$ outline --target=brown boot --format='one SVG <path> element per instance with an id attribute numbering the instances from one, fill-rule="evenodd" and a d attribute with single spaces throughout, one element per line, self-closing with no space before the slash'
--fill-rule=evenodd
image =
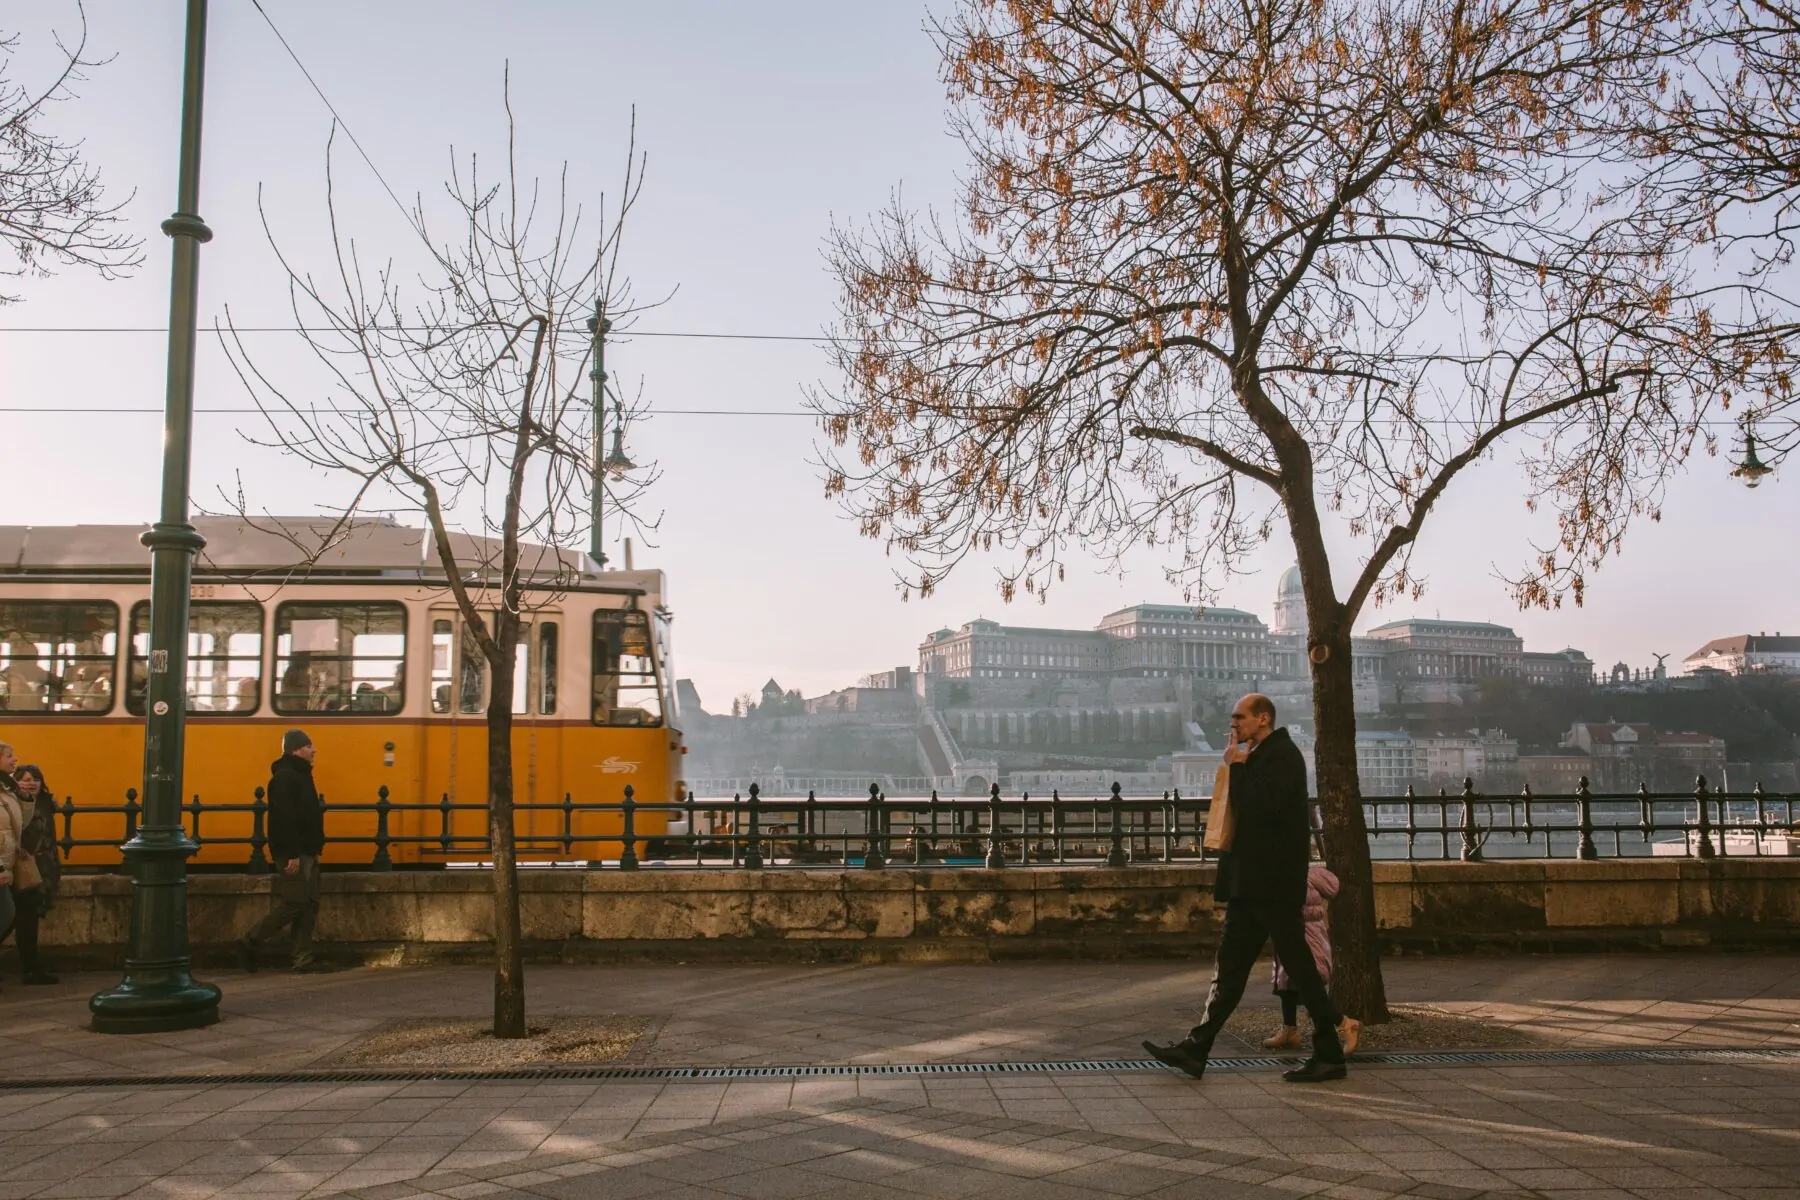
<path id="1" fill-rule="evenodd" d="M 1301 1035 L 1298 1027 L 1294 1025 L 1281 1025 L 1276 1032 L 1261 1042 L 1263 1048 L 1271 1050 L 1298 1048 L 1302 1045 Z"/>
<path id="2" fill-rule="evenodd" d="M 1355 1053 L 1359 1044 L 1361 1023 L 1357 1019 L 1346 1016 L 1340 1022 L 1337 1029 L 1339 1039 L 1346 1057 Z"/>

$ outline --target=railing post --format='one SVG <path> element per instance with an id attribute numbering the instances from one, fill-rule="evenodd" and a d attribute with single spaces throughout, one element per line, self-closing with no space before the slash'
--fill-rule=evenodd
<path id="1" fill-rule="evenodd" d="M 1051 800 L 1052 837 L 1055 850 L 1055 861 L 1061 864 L 1066 862 L 1064 845 L 1065 835 L 1065 814 L 1058 789 L 1053 789 Z"/>
<path id="2" fill-rule="evenodd" d="M 192 840 L 195 846 L 194 854 L 198 853 L 203 841 L 201 834 L 201 813 L 202 807 L 199 795 L 195 793 L 192 797 L 190 804 L 184 807 L 193 816 Z"/>
<path id="3" fill-rule="evenodd" d="M 441 820 L 440 837 L 441 852 L 447 856 L 453 851 L 453 812 L 452 803 L 446 791 L 441 796 L 439 807 Z"/>
<path id="4" fill-rule="evenodd" d="M 627 784 L 624 789 L 621 808 L 622 814 L 621 852 L 619 862 L 619 869 L 629 871 L 638 869 L 639 861 L 635 846 L 635 812 L 636 804 L 633 785 Z"/>
<path id="5" fill-rule="evenodd" d="M 1647 848 L 1651 845 L 1653 835 L 1656 830 L 1654 816 L 1654 803 L 1646 782 L 1641 781 L 1638 791 L 1638 799 L 1640 810 L 1640 828 L 1642 840 Z"/>
<path id="6" fill-rule="evenodd" d="M 271 873 L 271 866 L 266 854 L 267 843 L 265 830 L 267 806 L 264 787 L 258 786 L 254 790 L 251 808 L 252 816 L 251 849 L 247 865 L 248 874 L 258 875 Z"/>
<path id="7" fill-rule="evenodd" d="M 1174 803 L 1170 802 L 1170 793 L 1165 791 L 1163 810 L 1163 847 L 1162 862 L 1172 863 L 1175 855 L 1176 828 L 1179 798 L 1178 788 L 1174 793 Z"/>
<path id="8" fill-rule="evenodd" d="M 990 788 L 989 806 L 990 838 L 984 865 L 990 869 L 999 869 L 1005 867 L 1006 863 L 1003 843 L 1001 837 L 1002 801 L 999 784 L 995 781 Z"/>
<path id="9" fill-rule="evenodd" d="M 694 849 L 696 866 L 700 865 L 702 860 L 702 846 L 698 833 L 696 821 L 696 799 L 694 791 L 690 788 L 685 791 L 684 808 L 689 838 Z"/>
<path id="10" fill-rule="evenodd" d="M 1121 785 L 1115 781 L 1112 786 L 1109 805 L 1111 813 L 1110 822 L 1110 831 L 1111 843 L 1105 862 L 1108 867 L 1122 868 L 1128 865 L 1129 860 L 1125 850 L 1123 837 Z"/>
<path id="11" fill-rule="evenodd" d="M 566 791 L 561 806 L 562 828 L 561 840 L 564 860 L 572 859 L 573 850 L 573 815 L 574 807 L 571 793 Z"/>
<path id="12" fill-rule="evenodd" d="M 804 827 L 804 835 L 803 848 L 808 855 L 816 855 L 818 851 L 817 842 L 820 826 L 818 815 L 818 801 L 815 789 L 809 788 L 805 809 L 803 813 Z"/>
<path id="13" fill-rule="evenodd" d="M 1462 795 L 1463 809 L 1463 862 L 1481 862 L 1481 828 L 1474 819 L 1474 780 L 1463 776 L 1463 791 Z"/>
<path id="14" fill-rule="evenodd" d="M 372 868 L 376 870 L 391 870 L 393 866 L 389 851 L 390 836 L 389 823 L 391 806 L 389 788 L 384 784 L 378 788 L 376 807 L 377 823 L 375 837 L 375 851 L 372 861 Z"/>
<path id="15" fill-rule="evenodd" d="M 1766 837 L 1769 831 L 1767 816 L 1765 806 L 1765 797 L 1762 784 L 1758 781 L 1753 785 L 1752 796 L 1755 806 L 1755 825 L 1756 853 L 1759 857 L 1764 854 Z"/>
<path id="16" fill-rule="evenodd" d="M 940 798 L 937 789 L 933 788 L 930 795 L 929 804 L 929 843 L 932 854 L 938 853 L 937 843 L 940 833 Z M 923 858 L 916 860 L 923 862 Z"/>
<path id="17" fill-rule="evenodd" d="M 125 829 L 125 840 L 130 841 L 136 836 L 138 820 L 141 809 L 138 799 L 138 791 L 134 788 L 128 788 L 126 794 L 126 801 L 124 807 Z"/>
<path id="18" fill-rule="evenodd" d="M 745 869 L 760 869 L 765 865 L 760 843 L 760 786 L 753 781 L 748 788 L 748 828 L 746 845 L 742 864 Z"/>
<path id="19" fill-rule="evenodd" d="M 864 868 L 872 870 L 885 869 L 886 863 L 880 840 L 883 820 L 882 797 L 878 783 L 870 783 L 866 818 Z"/>
<path id="20" fill-rule="evenodd" d="M 62 858 L 66 861 L 74 850 L 74 844 L 72 822 L 76 810 L 72 796 L 66 796 L 64 801 L 57 811 L 63 816 L 63 836 L 60 843 L 62 854 Z"/>
<path id="21" fill-rule="evenodd" d="M 1705 776 L 1697 776 L 1695 794 L 1698 811 L 1697 825 L 1698 839 L 1697 849 L 1698 857 L 1708 859 L 1715 857 L 1715 850 L 1711 838 L 1711 823 L 1709 809 L 1709 796 Z"/>
<path id="22" fill-rule="evenodd" d="M 1592 816 L 1590 787 L 1588 778 L 1583 775 L 1578 785 L 1576 800 L 1579 831 L 1578 858 L 1582 860 L 1596 860 L 1598 855 L 1594 841 L 1594 829 Z"/>

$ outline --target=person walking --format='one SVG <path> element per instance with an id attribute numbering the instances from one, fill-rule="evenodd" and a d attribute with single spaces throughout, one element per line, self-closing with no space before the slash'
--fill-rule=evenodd
<path id="1" fill-rule="evenodd" d="M 18 765 L 13 775 L 24 821 L 19 840 L 18 860 L 31 859 L 25 872 L 15 871 L 12 888 L 15 913 L 15 942 L 19 953 L 23 984 L 34 986 L 56 984 L 60 979 L 42 969 L 39 953 L 39 922 L 51 907 L 60 878 L 60 863 L 55 835 L 55 804 L 40 767 L 33 764 Z M 28 882 L 33 870 L 36 876 L 35 886 Z"/>
<path id="2" fill-rule="evenodd" d="M 1285 727 L 1277 727 L 1275 705 L 1264 695 L 1251 693 L 1235 704 L 1231 716 L 1231 740 L 1223 758 L 1229 766 L 1228 792 L 1234 825 L 1231 848 L 1220 855 L 1214 897 L 1225 902 L 1226 912 L 1203 1018 L 1182 1041 L 1162 1046 L 1147 1040 L 1142 1044 L 1155 1058 L 1197 1079 L 1202 1077 L 1215 1041 L 1241 999 L 1256 960 L 1265 944 L 1271 941 L 1313 1023 L 1313 1053 L 1303 1064 L 1282 1074 L 1286 1082 L 1307 1083 L 1341 1079 L 1347 1074 L 1338 1028 L 1343 1019 L 1331 1001 L 1306 940 L 1303 915 L 1310 858 L 1310 809 L 1305 760 Z"/>
<path id="3" fill-rule="evenodd" d="M 279 873 L 275 879 L 270 910 L 236 945 L 240 967 L 248 973 L 257 970 L 257 954 L 262 945 L 290 926 L 293 946 L 293 969 L 302 973 L 321 969 L 312 949 L 312 936 L 319 905 L 319 859 L 324 847 L 323 809 L 311 773 L 317 750 L 306 732 L 293 728 L 283 735 L 282 756 L 273 763 L 267 793 L 268 845 Z"/>
<path id="4" fill-rule="evenodd" d="M 1332 964 L 1327 905 L 1340 889 L 1338 878 L 1324 864 L 1315 862 L 1309 868 L 1307 878 L 1307 895 L 1303 910 L 1305 939 L 1322 981 L 1329 987 Z M 1273 989 L 1282 1006 L 1282 1023 L 1275 1033 L 1261 1042 L 1262 1048 L 1274 1050 L 1299 1048 L 1303 1044 L 1298 1024 L 1299 993 L 1280 958 L 1276 956 L 1273 963 L 1272 978 Z M 1339 1027 L 1346 1057 L 1354 1054 L 1360 1031 L 1360 1023 L 1347 1016 Z"/>
<path id="5" fill-rule="evenodd" d="M 16 754 L 10 745 L 0 742 L 0 942 L 10 933 L 15 923 L 15 883 L 18 879 L 16 872 L 20 856 L 19 845 L 25 822 L 13 772 L 17 765 Z"/>

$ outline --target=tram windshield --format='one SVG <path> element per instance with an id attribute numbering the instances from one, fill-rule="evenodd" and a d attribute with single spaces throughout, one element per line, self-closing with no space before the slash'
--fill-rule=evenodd
<path id="1" fill-rule="evenodd" d="M 648 613 L 635 610 L 601 610 L 594 613 L 593 682 L 593 723 L 614 726 L 660 726 L 663 722 L 662 694 Z"/>
<path id="2" fill-rule="evenodd" d="M 0 604 L 0 711 L 15 713 L 105 713 L 113 707 L 116 646 L 119 614 L 113 603 L 19 602 Z"/>

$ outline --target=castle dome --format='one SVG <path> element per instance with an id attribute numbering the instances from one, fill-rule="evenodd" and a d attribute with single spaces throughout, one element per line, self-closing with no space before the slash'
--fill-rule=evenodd
<path id="1" fill-rule="evenodd" d="M 1282 575 L 1278 585 L 1277 598 L 1292 596 L 1298 596 L 1303 594 L 1303 586 L 1301 573 L 1297 565 L 1288 568 Z"/>

